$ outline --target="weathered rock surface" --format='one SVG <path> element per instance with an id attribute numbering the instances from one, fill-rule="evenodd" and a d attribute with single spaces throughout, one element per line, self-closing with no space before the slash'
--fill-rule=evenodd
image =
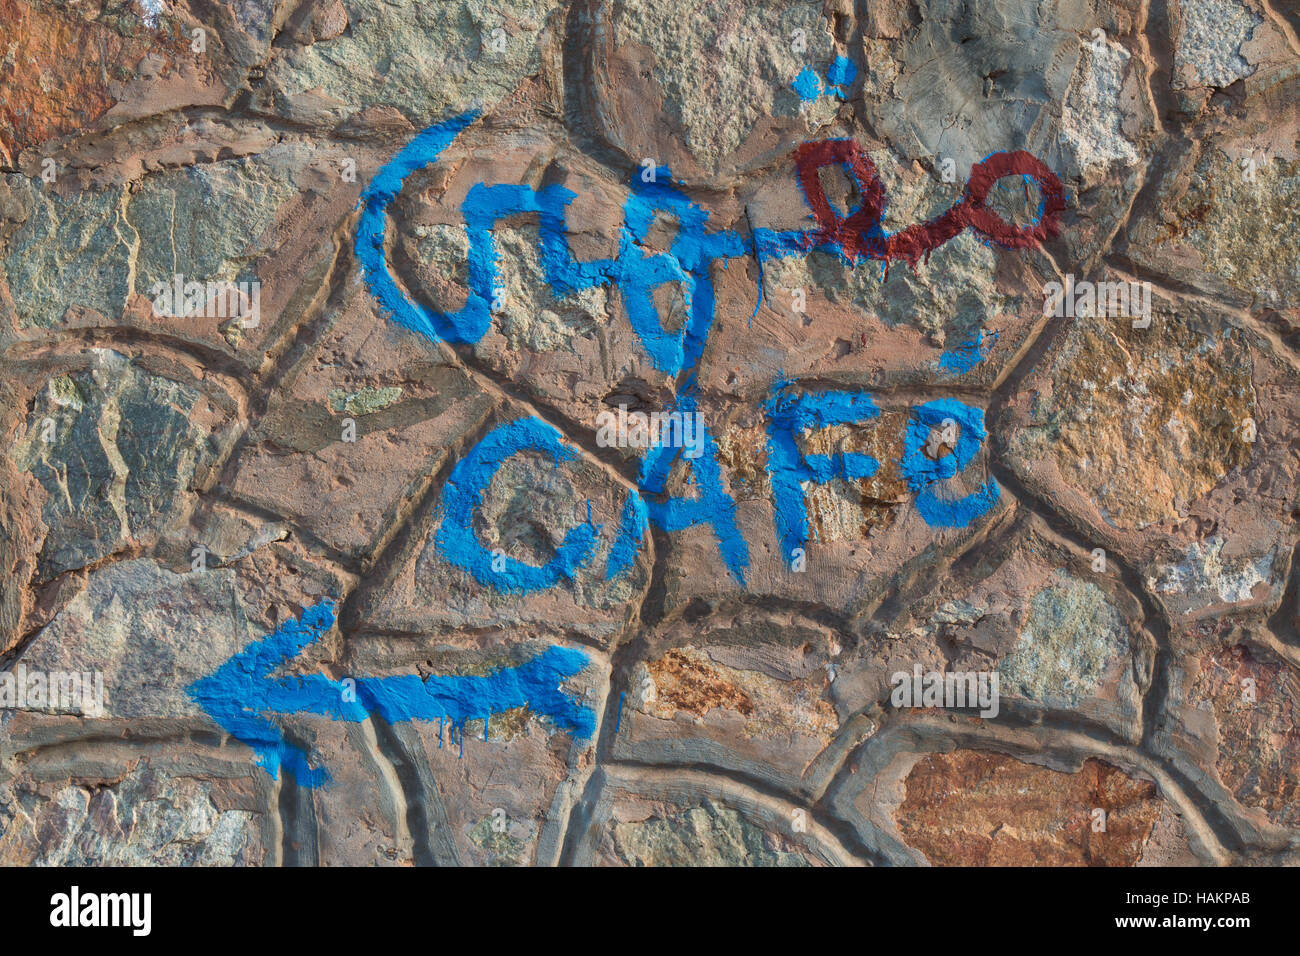
<path id="1" fill-rule="evenodd" d="M 1300 18 L 1281 1 L 881 0 L 526 0 L 514 2 L 0 0 L 0 864 L 682 866 L 1243 864 L 1293 862 L 1300 842 L 1300 445 Z"/>
<path id="2" fill-rule="evenodd" d="M 26 434 L 13 451 L 12 460 L 19 469 L 34 476 L 46 494 L 41 517 L 48 530 L 38 563 L 39 580 L 93 564 L 123 549 L 147 544 L 176 520 L 217 449 L 212 430 L 220 431 L 222 412 L 195 387 L 143 372 L 122 355 L 105 349 L 88 353 L 88 366 L 48 380 L 34 401 L 26 423 Z"/>
<path id="3" fill-rule="evenodd" d="M 1005 756 L 958 750 L 950 755 L 923 757 L 905 779 L 906 798 L 896 812 L 903 837 L 934 865 L 1134 865 L 1139 859 L 1160 812 L 1153 784 L 1133 780 L 1100 761 L 1087 761 L 1077 774 L 1064 774 L 1022 763 Z"/>

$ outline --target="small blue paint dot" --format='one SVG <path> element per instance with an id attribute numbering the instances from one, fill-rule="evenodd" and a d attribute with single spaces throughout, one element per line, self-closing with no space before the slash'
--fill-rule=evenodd
<path id="1" fill-rule="evenodd" d="M 821 81 L 815 72 L 810 67 L 805 67 L 791 85 L 794 90 L 804 102 L 814 100 L 821 94 Z"/>

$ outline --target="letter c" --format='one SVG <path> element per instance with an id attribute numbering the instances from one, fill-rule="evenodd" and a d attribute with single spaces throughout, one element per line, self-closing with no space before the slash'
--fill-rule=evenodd
<path id="1" fill-rule="evenodd" d="M 563 579 L 571 579 L 591 557 L 598 530 L 589 521 L 569 530 L 553 558 L 542 566 L 530 565 L 505 555 L 503 571 L 493 571 L 493 553 L 482 544 L 473 528 L 473 517 L 483 503 L 483 494 L 493 477 L 507 459 L 526 450 L 545 452 L 557 463 L 574 459 L 578 454 L 563 444 L 560 432 L 540 419 L 527 418 L 501 425 L 484 437 L 453 469 L 443 493 L 444 518 L 435 539 L 437 547 L 448 561 L 470 572 L 478 582 L 508 592 L 541 590 L 555 585 Z"/>

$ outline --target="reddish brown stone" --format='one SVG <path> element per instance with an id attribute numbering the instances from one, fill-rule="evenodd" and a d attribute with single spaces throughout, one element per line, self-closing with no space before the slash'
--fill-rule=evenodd
<path id="1" fill-rule="evenodd" d="M 18 0 L 0 0 L 0 49 L 5 55 L 0 61 L 0 87 L 5 91 L 0 101 L 0 161 L 12 167 L 20 150 L 81 128 L 97 120 L 118 102 L 110 91 L 113 83 L 131 79 L 145 53 L 162 51 L 164 44 L 141 25 L 139 35 L 126 35 L 105 22 Z M 170 61 L 164 52 L 160 61 L 164 66 Z"/>
<path id="2" fill-rule="evenodd" d="M 1282 663 L 1261 660 L 1242 644 L 1208 654 L 1192 688 L 1191 707 L 1206 699 L 1212 703 L 1218 728 L 1219 751 L 1216 768 L 1221 779 L 1244 806 L 1263 810 L 1272 822 L 1285 826 L 1300 826 L 1300 716 L 1297 712 L 1300 688 L 1296 673 Z"/>
<path id="3" fill-rule="evenodd" d="M 894 815 L 906 840 L 935 865 L 982 865 L 1131 866 L 1137 863 L 1161 810 L 1161 802 L 1152 783 L 1134 779 L 1100 760 L 1088 759 L 1077 773 L 1063 773 L 991 753 L 961 749 L 950 754 L 933 754 L 918 762 L 905 780 L 906 797 Z M 1105 832 L 1093 832 L 1094 809 L 1105 810 Z"/>

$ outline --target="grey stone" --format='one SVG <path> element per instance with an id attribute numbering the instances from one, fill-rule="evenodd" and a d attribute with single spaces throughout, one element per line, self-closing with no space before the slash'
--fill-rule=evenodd
<path id="1" fill-rule="evenodd" d="M 196 388 L 144 372 L 119 352 L 96 349 L 91 367 L 51 379 L 37 398 L 28 417 L 26 436 L 12 454 L 17 467 L 34 475 L 47 493 L 42 513 L 49 531 L 39 558 L 38 575 L 43 579 L 89 565 L 138 541 L 157 535 L 177 513 L 180 497 L 187 492 L 199 461 L 211 451 L 210 439 L 189 418 L 201 396 Z"/>

